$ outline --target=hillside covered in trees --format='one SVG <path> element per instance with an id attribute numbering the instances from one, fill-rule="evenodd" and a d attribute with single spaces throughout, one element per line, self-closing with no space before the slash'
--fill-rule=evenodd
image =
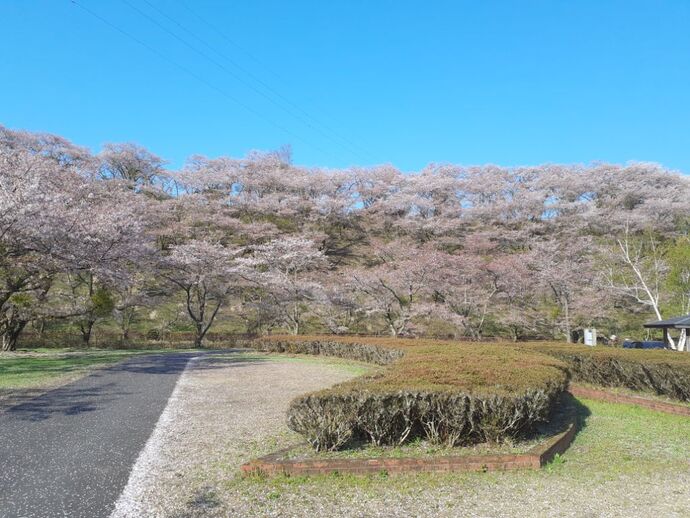
<path id="1" fill-rule="evenodd" d="M 416 173 L 405 174 L 391 166 L 329 170 L 292 166 L 288 151 L 253 153 L 242 159 L 193 156 L 180 171 L 167 170 L 163 159 L 134 144 L 108 144 L 96 155 L 57 136 L 14 131 L 0 126 L 0 332 L 3 350 L 13 350 L 23 335 L 75 334 L 86 344 L 99 332 L 118 333 L 125 342 L 135 332 L 159 337 L 171 332 L 188 332 L 200 346 L 207 333 L 327 332 L 428 336 L 579 339 L 583 327 L 594 326 L 606 334 L 642 333 L 642 321 L 690 312 L 690 178 L 653 164 L 544 165 L 531 167 L 463 166 L 435 163 Z"/>

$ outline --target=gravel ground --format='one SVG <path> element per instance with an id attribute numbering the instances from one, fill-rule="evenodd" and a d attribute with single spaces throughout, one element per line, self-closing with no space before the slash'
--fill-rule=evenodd
<path id="1" fill-rule="evenodd" d="M 548 516 L 607 517 L 690 516 L 690 467 L 676 464 L 670 470 L 650 469 L 592 472 L 585 469 L 560 470 L 558 466 L 538 472 L 403 476 L 388 479 L 383 476 L 362 478 L 340 476 L 266 480 L 258 478 L 241 479 L 238 475 L 239 466 L 251 458 L 269 453 L 300 440 L 285 426 L 285 412 L 291 398 L 307 391 L 325 387 L 353 376 L 342 362 L 316 359 L 301 360 L 236 354 L 201 358 L 183 375 L 156 430 L 134 468 L 128 486 L 118 504 L 114 517 L 224 517 L 228 516 L 321 517 L 367 517 Z M 587 455 L 585 447 L 573 447 L 570 464 L 577 466 L 576 455 Z"/>

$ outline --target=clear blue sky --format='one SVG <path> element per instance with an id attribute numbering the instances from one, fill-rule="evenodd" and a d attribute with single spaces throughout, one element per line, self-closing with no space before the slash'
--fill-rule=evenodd
<path id="1" fill-rule="evenodd" d="M 15 128 L 55 132 L 96 150 L 104 142 L 135 141 L 179 165 L 191 154 L 243 156 L 250 149 L 273 149 L 291 143 L 297 164 L 339 167 L 389 162 L 406 171 L 419 169 L 430 162 L 524 164 L 644 160 L 690 173 L 690 1 L 464 1 L 344 0 L 340 1 L 78 0 L 79 4 L 145 44 L 148 49 L 68 0 L 0 0 L 0 27 L 3 43 L 0 53 L 0 124 Z"/>

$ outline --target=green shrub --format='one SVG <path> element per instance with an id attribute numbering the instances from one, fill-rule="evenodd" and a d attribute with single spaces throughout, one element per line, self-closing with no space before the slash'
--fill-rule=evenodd
<path id="1" fill-rule="evenodd" d="M 389 366 L 377 375 L 363 377 L 317 392 L 299 397 L 292 402 L 288 412 L 288 423 L 290 428 L 305 436 L 316 450 L 330 450 L 345 447 L 350 441 L 363 440 L 379 445 L 398 444 L 419 437 L 450 446 L 520 437 L 547 418 L 554 402 L 567 385 L 568 375 L 564 364 L 543 354 L 521 350 L 507 345 L 454 343 L 426 340 L 396 340 L 375 338 L 331 337 L 264 337 L 251 345 L 262 351 L 319 354 L 370 362 Z"/>

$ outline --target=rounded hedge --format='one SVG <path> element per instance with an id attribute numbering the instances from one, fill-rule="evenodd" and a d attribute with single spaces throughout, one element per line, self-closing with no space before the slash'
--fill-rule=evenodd
<path id="1" fill-rule="evenodd" d="M 304 436 L 316 450 L 339 449 L 358 439 L 378 444 L 398 444 L 419 437 L 451 446 L 520 437 L 531 431 L 535 425 L 547 418 L 554 403 L 567 386 L 568 372 L 565 363 L 536 351 L 525 351 L 510 345 L 454 343 L 438 341 L 350 337 L 272 336 L 253 341 L 250 346 L 263 351 L 320 354 L 374 363 L 386 366 L 374 375 L 363 376 L 327 389 L 298 397 L 292 402 L 288 412 L 288 426 Z"/>

